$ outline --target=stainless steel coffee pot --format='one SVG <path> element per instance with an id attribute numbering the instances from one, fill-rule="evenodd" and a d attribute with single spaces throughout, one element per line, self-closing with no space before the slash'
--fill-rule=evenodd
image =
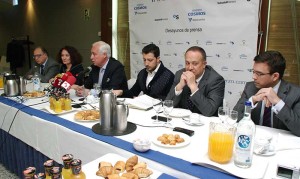
<path id="1" fill-rule="evenodd" d="M 13 96 L 18 96 L 19 94 L 19 80 L 17 76 L 18 75 L 12 74 L 5 76 L 4 89 L 5 95 L 10 97 Z"/>
<path id="2" fill-rule="evenodd" d="M 19 95 L 23 95 L 26 91 L 26 79 L 22 76 L 20 76 L 19 79 L 19 85 L 18 83 L 19 87 Z"/>
<path id="3" fill-rule="evenodd" d="M 111 91 L 113 90 L 102 90 L 100 94 L 100 98 L 99 107 L 101 115 L 100 123 L 102 131 L 103 130 L 112 130 L 113 128 L 113 111 L 116 105 L 116 95 Z"/>
<path id="4" fill-rule="evenodd" d="M 116 131 L 121 133 L 125 131 L 126 131 L 127 127 L 127 119 L 129 112 L 128 104 L 127 106 L 124 102 L 118 101 L 117 100 L 114 111 L 113 112 L 113 127 Z"/>

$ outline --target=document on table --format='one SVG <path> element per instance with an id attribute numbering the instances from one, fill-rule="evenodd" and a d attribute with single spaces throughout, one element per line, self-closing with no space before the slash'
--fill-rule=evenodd
<path id="1" fill-rule="evenodd" d="M 129 107 L 132 108 L 144 110 L 148 110 L 152 109 L 152 100 L 157 100 L 157 103 L 161 102 L 160 101 L 156 99 L 144 94 L 144 95 L 139 96 L 132 99 L 130 98 L 126 98 L 125 103 L 128 104 Z"/>
<path id="2" fill-rule="evenodd" d="M 207 154 L 200 158 L 195 158 L 195 161 L 191 161 L 192 163 L 210 168 L 237 176 L 243 178 L 263 178 L 267 169 L 269 162 L 263 157 L 253 156 L 253 162 L 251 167 L 246 169 L 235 166 L 233 159 L 228 163 L 226 164 L 221 164 L 214 162 L 209 159 L 208 154 Z"/>

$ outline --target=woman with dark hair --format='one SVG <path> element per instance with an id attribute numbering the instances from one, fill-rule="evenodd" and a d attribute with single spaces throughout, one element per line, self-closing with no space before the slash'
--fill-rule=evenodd
<path id="1" fill-rule="evenodd" d="M 57 55 L 57 61 L 61 64 L 62 64 L 60 68 L 59 73 L 64 73 L 68 72 L 72 73 L 73 76 L 76 77 L 76 85 L 83 85 L 83 79 L 82 75 L 78 75 L 80 72 L 84 70 L 83 66 L 82 65 L 82 58 L 81 54 L 77 51 L 77 49 L 71 46 L 65 46 L 59 50 L 59 52 Z"/>

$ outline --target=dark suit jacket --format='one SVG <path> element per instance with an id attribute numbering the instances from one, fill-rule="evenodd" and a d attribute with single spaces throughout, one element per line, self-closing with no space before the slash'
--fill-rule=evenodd
<path id="1" fill-rule="evenodd" d="M 48 59 L 45 65 L 44 69 L 44 73 L 42 74 L 40 74 L 42 84 L 43 83 L 48 83 L 50 79 L 55 77 L 59 72 L 60 65 L 54 60 L 50 57 L 48 57 Z M 26 73 L 26 78 L 28 78 L 28 75 L 34 75 L 35 69 L 36 68 L 32 68 L 29 72 Z M 39 71 L 40 69 L 40 65 L 36 63 L 35 64 L 34 66 L 37 66 Z"/>
<path id="2" fill-rule="evenodd" d="M 101 87 L 103 89 L 111 89 L 120 90 L 118 89 L 124 90 L 128 90 L 127 79 L 125 74 L 124 67 L 120 62 L 115 59 L 111 57 L 112 58 L 110 58 L 103 76 Z M 89 74 L 88 78 L 85 80 L 84 84 L 85 88 L 90 89 L 92 89 L 94 83 L 98 83 L 99 75 L 100 68 L 96 66 L 92 65 L 92 70 Z"/>
<path id="3" fill-rule="evenodd" d="M 164 100 L 166 97 L 170 89 L 174 79 L 174 74 L 168 69 L 164 66 L 162 62 L 161 62 L 160 66 L 157 72 L 153 78 L 148 85 L 148 89 L 146 86 L 146 81 L 148 74 L 148 73 L 145 68 L 138 73 L 137 79 L 135 83 L 130 90 L 126 91 L 123 92 L 123 97 L 128 97 L 133 98 L 134 96 L 138 96 L 141 91 L 145 94 L 146 94 L 154 98 L 156 98 Z"/>
<path id="4" fill-rule="evenodd" d="M 75 84 L 80 86 L 83 85 L 83 77 L 85 76 L 81 75 L 77 75 L 82 71 L 84 70 L 84 69 L 82 65 L 83 64 L 78 64 L 74 66 L 72 64 L 72 66 L 69 72 L 73 74 L 72 75 L 76 78 L 76 80 Z M 59 73 L 66 73 L 66 68 L 67 68 L 65 64 L 62 64 L 60 68 Z"/>
<path id="5" fill-rule="evenodd" d="M 217 116 L 219 106 L 222 106 L 224 95 L 225 83 L 224 78 L 215 71 L 212 67 L 207 65 L 205 69 L 204 75 L 200 81 L 198 85 L 199 90 L 192 96 L 191 95 L 190 99 L 194 105 L 192 112 L 199 113 L 205 116 Z M 174 107 L 176 107 L 188 109 L 187 104 L 187 99 L 189 96 L 189 89 L 187 85 L 183 88 L 182 93 L 176 97 L 175 92 L 175 87 L 179 82 L 181 76 L 185 69 L 180 69 L 182 70 L 177 71 L 175 75 L 175 79 L 172 87 L 166 99 L 170 99 L 174 101 Z"/>
<path id="6" fill-rule="evenodd" d="M 283 80 L 282 80 L 280 85 L 278 91 L 277 95 L 285 102 L 284 106 L 278 114 L 273 113 L 273 127 L 280 129 L 289 130 L 296 135 L 300 137 L 300 90 L 299 86 L 294 85 Z M 244 105 L 245 101 L 249 99 L 249 98 L 257 93 L 259 89 L 255 87 L 254 82 L 247 82 L 245 88 L 240 98 L 234 108 L 234 110 L 238 110 L 240 120 L 243 116 L 244 112 Z M 256 108 L 252 109 L 251 113 L 251 117 L 255 124 L 259 124 L 261 108 L 262 102 L 259 102 Z"/>

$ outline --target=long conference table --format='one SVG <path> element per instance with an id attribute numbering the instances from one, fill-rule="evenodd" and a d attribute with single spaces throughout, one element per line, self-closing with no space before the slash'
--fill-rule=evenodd
<path id="1" fill-rule="evenodd" d="M 182 118 L 172 118 L 172 126 L 190 129 L 195 131 L 194 136 L 190 137 L 190 143 L 185 146 L 177 148 L 169 148 L 156 145 L 152 143 L 150 150 L 144 153 L 138 152 L 133 148 L 132 141 L 138 138 L 145 138 L 151 140 L 156 140 L 156 138 L 164 133 L 172 133 L 172 129 L 164 127 L 158 126 L 152 122 L 151 116 L 155 115 L 155 110 L 144 111 L 130 108 L 129 112 L 128 121 L 137 124 L 137 129 L 132 133 L 121 136 L 105 136 L 94 133 L 91 129 L 98 121 L 94 122 L 81 122 L 74 120 L 74 115 L 78 110 L 58 115 L 51 114 L 44 108 L 49 106 L 47 97 L 33 99 L 29 99 L 22 103 L 16 102 L 16 98 L 12 98 L 0 97 L 0 162 L 21 178 L 23 170 L 29 166 L 35 166 L 38 172 L 43 172 L 43 162 L 48 159 L 52 159 L 56 161 L 58 165 L 62 164 L 61 156 L 68 153 L 74 154 L 74 158 L 82 159 L 83 165 L 83 170 L 88 178 L 100 178 L 95 174 L 98 169 L 98 162 L 104 159 L 109 161 L 109 156 L 119 157 L 125 159 L 135 155 L 139 156 L 139 161 L 147 162 L 148 168 L 153 170 L 153 174 L 151 178 L 262 178 L 275 178 L 277 165 L 283 162 L 291 164 L 300 161 L 300 138 L 293 135 L 287 131 L 257 126 L 256 131 L 257 135 L 263 135 L 267 134 L 273 136 L 273 141 L 277 151 L 270 155 L 263 156 L 257 155 L 253 155 L 253 163 L 251 167 L 247 169 L 242 169 L 235 166 L 232 161 L 226 164 L 220 164 L 210 161 L 207 155 L 208 143 L 209 123 L 220 119 L 213 117 L 207 117 L 201 116 L 202 126 L 190 126 L 185 124 Z M 79 100 L 71 90 L 71 98 L 75 101 Z M 91 104 L 97 107 L 98 104 Z M 90 104 L 85 107 L 89 108 Z"/>

